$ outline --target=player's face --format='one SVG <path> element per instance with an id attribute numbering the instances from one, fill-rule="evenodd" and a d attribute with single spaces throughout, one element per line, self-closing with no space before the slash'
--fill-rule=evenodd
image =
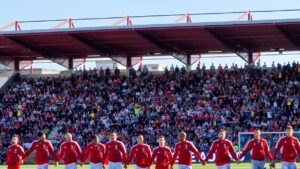
<path id="1" fill-rule="evenodd" d="M 45 141 L 46 139 L 46 135 L 44 133 L 43 135 L 39 137 L 40 142 L 41 141 Z"/>
<path id="2" fill-rule="evenodd" d="M 224 132 L 219 132 L 218 137 L 219 139 L 224 140 L 226 136 L 226 133 Z"/>
<path id="3" fill-rule="evenodd" d="M 287 129 L 286 131 L 286 135 L 289 137 L 291 137 L 293 134 L 293 130 L 291 129 Z"/>
<path id="4" fill-rule="evenodd" d="M 185 136 L 183 134 L 179 134 L 178 137 L 179 142 L 180 141 L 184 140 Z"/>
<path id="5" fill-rule="evenodd" d="M 18 143 L 18 138 L 17 137 L 13 137 L 12 140 L 12 144 L 15 145 Z"/>
<path id="6" fill-rule="evenodd" d="M 160 138 L 158 139 L 159 147 L 164 147 L 165 145 L 165 139 L 164 138 Z"/>
<path id="7" fill-rule="evenodd" d="M 70 134 L 66 134 L 65 137 L 66 142 L 67 141 L 71 141 L 72 140 L 72 136 Z"/>
<path id="8" fill-rule="evenodd" d="M 144 140 L 143 136 L 138 136 L 137 138 L 137 142 L 138 144 L 142 144 L 144 141 Z"/>
<path id="9" fill-rule="evenodd" d="M 94 138 L 96 139 L 92 139 L 92 144 L 98 144 L 99 140 L 98 138 Z"/>
<path id="10" fill-rule="evenodd" d="M 112 133 L 111 136 L 112 141 L 116 141 L 117 139 L 117 134 L 116 133 Z"/>
<path id="11" fill-rule="evenodd" d="M 254 133 L 254 138 L 256 139 L 260 139 L 261 132 L 259 131 L 261 130 L 255 130 Z"/>

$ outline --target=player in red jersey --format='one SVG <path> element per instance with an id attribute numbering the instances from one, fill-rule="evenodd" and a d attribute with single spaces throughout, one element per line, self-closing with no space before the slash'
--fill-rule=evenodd
<path id="1" fill-rule="evenodd" d="M 7 169 L 20 169 L 20 165 L 23 164 L 23 158 L 25 154 L 23 148 L 19 145 L 18 144 L 18 135 L 17 137 L 16 135 L 12 137 L 12 145 L 8 147 L 6 155 L 6 159 Z"/>
<path id="2" fill-rule="evenodd" d="M 156 164 L 155 169 L 168 169 L 173 168 L 173 166 L 172 162 L 173 162 L 171 149 L 165 145 L 165 138 L 164 136 L 160 136 L 158 139 L 159 147 L 156 147 L 153 151 L 151 159 L 149 165 L 150 163 L 149 167 L 150 169 L 150 166 L 156 158 Z"/>
<path id="3" fill-rule="evenodd" d="M 254 134 L 254 139 L 250 140 L 245 147 L 239 157 L 238 162 L 239 162 L 241 158 L 243 158 L 246 154 L 246 153 L 250 151 L 251 155 L 251 169 L 264 169 L 265 167 L 265 157 L 266 155 L 271 162 L 273 159 L 269 149 L 267 141 L 265 139 L 261 138 L 261 134 L 260 129 L 255 129 Z"/>
<path id="4" fill-rule="evenodd" d="M 25 154 L 24 158 L 26 158 L 34 151 L 36 152 L 35 157 L 35 162 L 37 166 L 36 168 L 39 169 L 48 169 L 49 163 L 49 154 L 51 155 L 54 161 L 56 161 L 56 155 L 55 155 L 53 147 L 50 141 L 46 140 L 46 134 L 43 132 L 38 132 L 38 135 L 37 133 L 38 140 L 34 141 L 31 145 L 29 149 Z M 56 166 L 56 163 L 55 164 Z"/>
<path id="5" fill-rule="evenodd" d="M 126 162 L 127 156 L 127 154 L 126 149 L 123 142 L 117 140 L 117 135 L 114 131 L 110 136 L 111 136 L 111 141 L 106 144 L 105 149 L 106 150 L 105 155 L 105 161 L 108 160 L 108 169 L 122 169 L 122 163 L 123 163 L 125 168 L 127 168 Z"/>
<path id="6" fill-rule="evenodd" d="M 173 156 L 173 160 L 172 164 L 174 164 L 178 156 L 178 168 L 181 169 L 191 169 L 192 167 L 192 159 L 191 152 L 193 152 L 198 159 L 199 159 L 203 166 L 206 163 L 203 161 L 199 152 L 196 148 L 192 142 L 186 140 L 187 134 L 184 132 L 180 132 L 178 135 L 179 142 L 175 145 L 175 151 Z"/>
<path id="7" fill-rule="evenodd" d="M 238 159 L 236 154 L 234 151 L 233 147 L 232 142 L 226 139 L 226 134 L 225 130 L 220 130 L 218 134 L 219 139 L 213 142 L 211 147 L 207 155 L 205 160 L 206 162 L 212 157 L 213 153 L 216 153 L 216 158 L 215 162 L 216 166 L 216 169 L 229 169 L 230 167 L 230 162 L 231 160 L 229 154 L 230 153 L 231 155 L 235 160 L 238 164 Z"/>
<path id="8" fill-rule="evenodd" d="M 85 155 L 84 153 L 83 163 L 85 163 L 89 157 L 90 160 L 90 169 L 102 169 L 103 167 L 104 157 L 105 149 L 105 145 L 101 144 L 97 135 L 93 135 L 91 138 L 91 144 L 89 144 L 86 148 Z"/>
<path id="9" fill-rule="evenodd" d="M 295 137 L 293 135 L 293 130 L 292 126 L 287 126 L 286 129 L 286 136 L 279 139 L 275 147 L 275 148 L 273 156 L 273 160 L 270 164 L 274 165 L 274 162 L 277 156 L 279 151 L 281 152 L 281 168 L 284 169 L 296 169 L 296 163 L 297 153 L 300 158 L 300 145 L 299 140 Z"/>
<path id="10" fill-rule="evenodd" d="M 140 134 L 137 138 L 137 144 L 133 146 L 132 146 L 129 157 L 127 161 L 127 164 L 128 166 L 133 159 L 135 164 L 135 169 L 147 169 L 149 165 L 151 158 L 151 150 L 149 145 L 145 144 L 144 143 L 144 137 L 141 135 Z"/>
<path id="11" fill-rule="evenodd" d="M 56 163 L 64 159 L 64 169 L 76 169 L 77 167 L 77 162 L 78 160 L 82 160 L 82 151 L 78 143 L 77 142 L 72 140 L 72 136 L 71 133 L 66 133 L 65 136 L 65 142 L 63 142 L 60 148 L 58 155 L 57 161 Z M 81 165 L 82 165 L 81 161 L 80 164 Z"/>

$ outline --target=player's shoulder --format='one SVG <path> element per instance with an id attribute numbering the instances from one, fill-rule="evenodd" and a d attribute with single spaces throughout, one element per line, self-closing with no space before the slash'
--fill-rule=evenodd
<path id="1" fill-rule="evenodd" d="M 171 151 L 171 148 L 167 146 L 164 147 L 164 148 L 169 151 Z"/>
<path id="2" fill-rule="evenodd" d="M 76 141 L 72 140 L 71 143 L 79 146 L 79 143 Z"/>
<path id="3" fill-rule="evenodd" d="M 187 145 L 188 144 L 193 145 L 193 142 L 191 141 L 186 140 Z"/>
<path id="4" fill-rule="evenodd" d="M 149 148 L 151 147 L 147 144 L 142 144 L 146 147 Z"/>
<path id="5" fill-rule="evenodd" d="M 69 143 L 65 141 L 65 142 L 62 143 L 61 146 L 65 146 Z"/>
<path id="6" fill-rule="evenodd" d="M 78 142 L 74 140 L 72 140 L 71 143 L 79 144 L 78 143 Z"/>
<path id="7" fill-rule="evenodd" d="M 119 140 L 116 141 L 119 143 L 125 144 L 121 141 Z"/>
<path id="8" fill-rule="evenodd" d="M 250 144 L 254 142 L 255 141 L 254 137 L 252 140 L 251 138 L 248 142 L 248 144 Z M 264 141 L 264 139 L 260 139 L 263 141 Z"/>
<path id="9" fill-rule="evenodd" d="M 159 149 L 159 147 L 156 147 L 152 150 L 154 151 L 158 151 Z"/>
<path id="10" fill-rule="evenodd" d="M 216 141 L 215 139 L 212 143 L 213 145 L 219 143 L 220 141 L 218 138 Z"/>
<path id="11" fill-rule="evenodd" d="M 263 137 L 262 140 L 261 138 L 262 142 L 267 143 L 269 142 L 265 139 Z M 254 139 L 253 140 L 254 142 Z"/>
<path id="12" fill-rule="evenodd" d="M 21 145 L 17 145 L 18 149 L 22 151 L 24 151 L 24 149 Z"/>
<path id="13" fill-rule="evenodd" d="M 183 143 L 181 142 L 177 142 L 175 145 L 175 147 L 181 145 Z"/>
<path id="14" fill-rule="evenodd" d="M 136 149 L 138 145 L 139 144 L 136 144 L 132 146 L 131 149 Z"/>
<path id="15" fill-rule="evenodd" d="M 149 148 L 151 147 L 147 144 L 143 143 L 142 146 L 143 147 Z M 137 145 L 138 144 L 134 145 L 137 146 Z"/>
<path id="16" fill-rule="evenodd" d="M 16 147 L 23 150 L 23 147 L 20 145 L 16 145 Z"/>
<path id="17" fill-rule="evenodd" d="M 226 143 L 228 144 L 232 144 L 232 141 L 227 139 L 225 139 Z"/>
<path id="18" fill-rule="evenodd" d="M 32 145 L 40 143 L 39 142 L 39 140 L 34 140 L 32 143 Z"/>
<path id="19" fill-rule="evenodd" d="M 99 142 L 98 145 L 102 147 L 106 146 L 102 143 L 100 142 Z"/>
<path id="20" fill-rule="evenodd" d="M 118 144 L 124 145 L 124 143 L 122 141 L 118 140 L 115 142 Z"/>
<path id="21" fill-rule="evenodd" d="M 48 140 L 43 141 L 47 144 L 51 144 L 52 143 Z"/>
<path id="22" fill-rule="evenodd" d="M 279 142 L 286 140 L 288 138 L 285 136 L 283 136 L 279 138 L 278 141 Z"/>
<path id="23" fill-rule="evenodd" d="M 12 149 L 16 146 L 15 145 L 11 145 L 6 149 L 8 150 Z"/>

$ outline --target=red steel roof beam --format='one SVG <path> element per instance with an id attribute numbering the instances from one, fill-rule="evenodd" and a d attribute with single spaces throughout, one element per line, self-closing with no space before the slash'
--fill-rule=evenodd
<path id="1" fill-rule="evenodd" d="M 18 21 L 15 21 L 11 22 L 11 23 L 0 28 L 0 31 L 3 31 L 9 28 L 10 27 L 14 26 L 15 27 L 15 31 L 20 31 L 21 30 L 20 23 L 19 25 Z"/>

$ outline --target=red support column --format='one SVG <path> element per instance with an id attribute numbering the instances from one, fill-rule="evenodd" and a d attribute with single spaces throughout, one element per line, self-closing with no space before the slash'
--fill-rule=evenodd
<path id="1" fill-rule="evenodd" d="M 111 25 L 113 26 L 117 26 L 126 21 L 127 25 L 127 26 L 131 26 L 132 24 L 132 22 L 129 16 L 127 16 L 118 21 Z"/>
<path id="2" fill-rule="evenodd" d="M 11 23 L 2 27 L 0 27 L 0 31 L 3 31 L 9 28 L 10 27 L 14 26 L 15 31 L 20 31 L 21 30 L 20 23 L 19 25 L 18 21 L 15 21 Z"/>
<path id="3" fill-rule="evenodd" d="M 69 29 L 70 28 L 74 28 L 74 23 L 72 19 L 70 18 L 66 19 L 66 20 L 59 23 L 51 28 L 52 29 L 57 29 L 61 27 L 66 24 L 68 24 Z"/>
<path id="4" fill-rule="evenodd" d="M 236 20 L 236 21 L 240 21 L 246 17 L 247 17 L 248 21 L 254 20 L 253 19 L 251 12 L 252 11 L 248 11 L 246 12 L 237 19 Z"/>
<path id="5" fill-rule="evenodd" d="M 186 19 L 187 24 L 188 23 L 192 23 L 191 17 L 190 17 L 189 13 L 186 13 L 186 14 L 182 16 L 173 22 L 176 24 L 179 23 L 183 20 Z"/>

